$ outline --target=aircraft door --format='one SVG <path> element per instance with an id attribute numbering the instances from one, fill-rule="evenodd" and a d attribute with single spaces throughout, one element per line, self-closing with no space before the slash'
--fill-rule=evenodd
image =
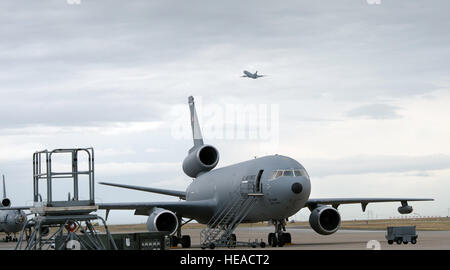
<path id="1" fill-rule="evenodd" d="M 261 193 L 262 191 L 262 189 L 261 178 L 264 170 L 260 170 L 257 176 L 255 186 L 255 192 L 257 193 Z"/>

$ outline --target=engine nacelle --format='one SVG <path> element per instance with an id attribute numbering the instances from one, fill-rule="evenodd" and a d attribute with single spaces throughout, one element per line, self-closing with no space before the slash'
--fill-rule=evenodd
<path id="1" fill-rule="evenodd" d="M 202 172 L 206 172 L 211 170 L 218 164 L 219 158 L 219 153 L 216 148 L 210 145 L 203 145 L 193 151 L 184 159 L 182 167 L 185 174 L 189 176 L 194 178 L 198 176 Z"/>
<path id="2" fill-rule="evenodd" d="M 174 213 L 168 210 L 160 208 L 154 208 L 152 212 L 150 214 L 147 221 L 147 229 L 150 231 L 155 231 L 157 232 L 162 231 L 166 231 L 172 234 L 176 232 L 179 226 L 178 219 Z"/>
<path id="3" fill-rule="evenodd" d="M 413 207 L 409 205 L 404 205 L 406 206 L 402 206 L 398 207 L 398 212 L 401 214 L 409 214 L 413 212 Z"/>
<path id="4" fill-rule="evenodd" d="M 339 212 L 335 208 L 328 206 L 320 206 L 312 210 L 309 218 L 309 222 L 311 227 L 318 233 L 322 235 L 328 235 L 336 232 L 339 228 L 341 220 Z"/>
<path id="5" fill-rule="evenodd" d="M 2 201 L 2 206 L 4 207 L 8 207 L 12 204 L 11 203 L 10 199 L 6 198 L 5 197 Z"/>

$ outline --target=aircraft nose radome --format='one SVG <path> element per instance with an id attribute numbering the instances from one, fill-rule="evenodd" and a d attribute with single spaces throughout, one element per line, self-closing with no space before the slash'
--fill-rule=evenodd
<path id="1" fill-rule="evenodd" d="M 300 183 L 296 182 L 297 183 L 292 184 L 291 188 L 292 192 L 295 192 L 293 193 L 298 194 L 302 192 L 303 188 L 303 187 Z"/>

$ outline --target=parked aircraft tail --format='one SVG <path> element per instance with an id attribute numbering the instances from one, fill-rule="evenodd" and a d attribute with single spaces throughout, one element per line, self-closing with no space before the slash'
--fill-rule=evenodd
<path id="1" fill-rule="evenodd" d="M 6 194 L 5 179 L 5 175 L 2 175 L 3 181 L 3 199 L 6 198 Z"/>
<path id="2" fill-rule="evenodd" d="M 200 174 L 211 170 L 218 164 L 219 158 L 219 153 L 217 149 L 211 145 L 206 145 L 204 144 L 195 108 L 194 99 L 192 96 L 189 96 L 188 100 L 191 116 L 191 122 L 193 137 L 194 146 L 190 149 L 187 156 L 184 160 L 182 166 L 185 173 L 189 176 L 195 178 Z"/>
<path id="3" fill-rule="evenodd" d="M 5 177 L 6 176 L 2 175 L 3 181 L 3 198 L 1 202 L 1 206 L 6 207 L 10 207 L 11 203 L 10 199 L 7 198 L 6 194 Z"/>
<path id="4" fill-rule="evenodd" d="M 189 154 L 190 153 L 201 146 L 204 145 L 202 136 L 198 119 L 195 107 L 194 99 L 192 95 L 188 97 L 189 109 L 190 107 L 191 124 L 193 136 L 193 140 L 194 146 L 189 150 Z"/>

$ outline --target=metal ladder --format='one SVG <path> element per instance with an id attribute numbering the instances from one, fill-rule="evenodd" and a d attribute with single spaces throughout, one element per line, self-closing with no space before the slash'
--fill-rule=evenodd
<path id="1" fill-rule="evenodd" d="M 212 249 L 216 247 L 232 247 L 236 245 L 236 239 L 232 239 L 232 234 L 236 228 L 248 214 L 259 196 L 263 195 L 254 193 L 255 194 L 241 194 L 239 197 L 232 200 L 213 216 L 207 225 L 207 227 L 201 231 L 200 236 L 201 247 L 204 248 L 208 247 Z"/>

